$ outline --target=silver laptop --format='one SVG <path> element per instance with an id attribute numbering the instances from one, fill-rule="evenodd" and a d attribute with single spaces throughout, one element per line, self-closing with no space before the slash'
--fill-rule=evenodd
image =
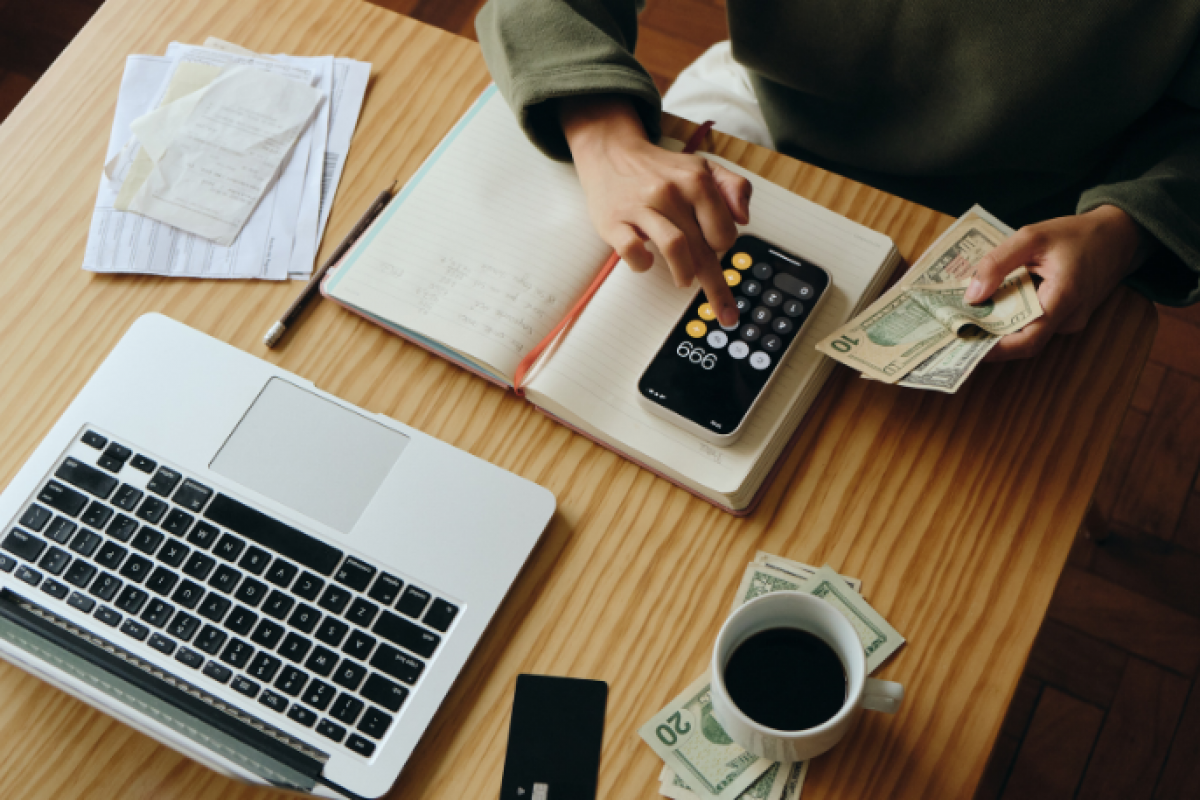
<path id="1" fill-rule="evenodd" d="M 134 324 L 0 497 L 0 655 L 211 768 L 245 779 L 332 797 L 376 797 L 389 790 L 551 518 L 556 502 L 548 491 L 386 417 L 361 411 L 297 377 L 160 315 L 145 315 Z"/>

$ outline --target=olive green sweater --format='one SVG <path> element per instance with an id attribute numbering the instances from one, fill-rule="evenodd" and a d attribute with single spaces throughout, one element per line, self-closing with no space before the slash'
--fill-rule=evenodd
<path id="1" fill-rule="evenodd" d="M 1125 210 L 1164 246 L 1128 281 L 1156 301 L 1178 305 L 1200 300 L 1200 0 L 999 0 L 726 0 L 734 56 L 748 71 L 776 146 L 782 152 L 956 216 L 976 201 L 1014 226 L 1112 204 Z M 633 57 L 641 0 L 489 0 L 475 23 L 491 74 L 533 141 L 553 158 L 570 158 L 553 101 L 561 96 L 621 92 L 633 99 L 651 136 L 658 135 L 661 100 L 649 75 Z"/>

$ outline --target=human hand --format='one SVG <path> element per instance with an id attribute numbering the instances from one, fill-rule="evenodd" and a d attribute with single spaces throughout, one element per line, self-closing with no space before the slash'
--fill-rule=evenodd
<path id="1" fill-rule="evenodd" d="M 650 143 L 640 119 L 629 100 L 616 96 L 589 96 L 560 100 L 559 115 L 587 198 L 589 213 L 597 231 L 635 271 L 642 272 L 652 267 L 654 258 L 644 244 L 651 240 L 665 257 L 677 286 L 688 286 L 697 278 L 721 323 L 734 326 L 740 317 L 716 255 L 732 246 L 738 233 L 734 223 L 748 224 L 751 183 L 699 156 L 672 153 Z"/>
<path id="2" fill-rule="evenodd" d="M 1083 329 L 1092 314 L 1123 278 L 1135 270 L 1144 255 L 1145 245 L 1153 241 L 1127 213 L 1115 206 L 1104 205 L 1080 215 L 1056 218 L 1022 228 L 979 262 L 974 279 L 963 298 L 969 303 L 979 303 L 991 296 L 1010 273 L 1022 266 L 1042 279 L 1036 293 L 1045 313 L 1018 332 L 1003 336 L 985 360 L 998 361 L 1032 357 L 1040 353 L 1055 333 L 1073 333 Z"/>

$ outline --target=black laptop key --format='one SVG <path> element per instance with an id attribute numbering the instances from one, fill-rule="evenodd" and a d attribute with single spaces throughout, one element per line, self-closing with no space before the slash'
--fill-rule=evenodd
<path id="1" fill-rule="evenodd" d="M 359 630 L 354 630 L 342 648 L 343 652 L 361 661 L 365 661 L 370 654 L 375 645 L 377 640 L 364 632 Z"/>
<path id="2" fill-rule="evenodd" d="M 108 439 L 95 431 L 87 430 L 80 439 L 85 444 L 96 449 L 102 449 L 107 443 Z"/>
<path id="3" fill-rule="evenodd" d="M 125 542 L 129 541 L 133 535 L 137 532 L 139 525 L 137 521 L 130 517 L 123 514 L 117 514 L 108 527 L 106 531 L 108 535 L 120 541 Z"/>
<path id="4" fill-rule="evenodd" d="M 137 615 L 145 604 L 149 596 L 145 591 L 133 586 L 127 585 L 122 591 L 115 602 L 115 605 L 120 609 L 130 615 Z"/>
<path id="5" fill-rule="evenodd" d="M 237 638 L 232 638 L 221 655 L 221 660 L 235 668 L 242 669 L 250 659 L 255 651 L 253 647 L 247 643 Z"/>
<path id="6" fill-rule="evenodd" d="M 258 547 L 250 546 L 245 552 L 239 562 L 239 566 L 245 570 L 255 575 L 261 575 L 267 567 L 270 561 L 270 554 L 266 551 Z"/>
<path id="7" fill-rule="evenodd" d="M 89 501 L 87 496 L 55 481 L 50 481 L 38 495 L 38 500 L 48 506 L 70 517 L 77 517 L 86 506 Z"/>
<path id="8" fill-rule="evenodd" d="M 345 615 L 347 619 L 362 627 L 368 627 L 376 616 L 379 610 L 377 606 L 362 598 L 357 598 Z"/>
<path id="9" fill-rule="evenodd" d="M 340 743 L 345 736 L 346 730 L 343 726 L 338 725 L 326 719 L 322 719 L 318 724 L 316 729 L 319 734 L 336 742 Z"/>
<path id="10" fill-rule="evenodd" d="M 335 671 L 333 678 L 334 683 L 352 691 L 356 690 L 368 672 L 365 667 L 349 659 L 344 659 Z"/>
<path id="11" fill-rule="evenodd" d="M 71 561 L 71 557 L 62 549 L 55 547 L 51 547 L 44 555 L 38 565 L 50 574 L 56 576 L 60 575 L 67 567 Z"/>
<path id="12" fill-rule="evenodd" d="M 339 645 L 345 636 L 349 628 L 348 624 L 334 617 L 327 617 L 321 623 L 317 629 L 315 634 L 316 638 L 325 643 L 335 647 Z"/>
<path id="13" fill-rule="evenodd" d="M 193 609 L 198 605 L 204 594 L 204 588 L 190 580 L 184 580 L 174 592 L 172 596 L 172 600 L 188 609 Z"/>
<path id="14" fill-rule="evenodd" d="M 181 648 L 175 656 L 176 660 L 194 669 L 198 669 L 204 662 L 204 658 L 198 653 L 188 648 Z"/>
<path id="15" fill-rule="evenodd" d="M 216 593 L 210 592 L 198 608 L 197 612 L 201 616 L 214 622 L 220 622 L 228 611 L 232 604 L 230 600 Z"/>
<path id="16" fill-rule="evenodd" d="M 317 646 L 309 657 L 305 663 L 305 667 L 323 677 L 328 677 L 336 666 L 338 661 L 338 655 L 333 651 L 321 646 Z"/>
<path id="17" fill-rule="evenodd" d="M 442 639 L 436 634 L 432 633 L 405 619 L 385 611 L 374 626 L 372 630 L 390 641 L 410 651 L 426 658 L 431 657 Z"/>
<path id="18" fill-rule="evenodd" d="M 232 675 L 232 671 L 229 668 L 210 660 L 205 666 L 203 670 L 203 674 L 212 679 L 220 683 L 226 683 Z"/>
<path id="19" fill-rule="evenodd" d="M 202 510 L 204 506 L 213 495 L 212 489 L 189 478 L 184 481 L 172 498 L 176 504 L 196 513 Z"/>
<path id="20" fill-rule="evenodd" d="M 220 564 L 213 575 L 208 582 L 210 586 L 226 594 L 231 594 L 242 576 L 240 572 L 231 566 L 226 564 Z"/>
<path id="21" fill-rule="evenodd" d="M 169 508 L 165 502 L 155 497 L 147 496 L 142 502 L 140 506 L 135 513 L 137 517 L 156 525 L 162 518 Z"/>
<path id="22" fill-rule="evenodd" d="M 132 467 L 144 473 L 149 474 L 153 472 L 157 466 L 156 462 L 143 455 L 139 454 L 133 457 L 130 463 Z"/>
<path id="23" fill-rule="evenodd" d="M 107 446 L 105 454 L 122 463 L 128 460 L 132 454 L 129 448 L 114 441 Z"/>
<path id="24" fill-rule="evenodd" d="M 14 528 L 6 537 L 0 547 L 27 561 L 36 561 L 45 549 L 46 543 L 38 537 L 25 531 Z"/>
<path id="25" fill-rule="evenodd" d="M 238 606 L 230 614 L 225 623 L 225 627 L 240 635 L 248 635 L 258 620 L 258 616 L 249 609 L 243 606 Z"/>
<path id="26" fill-rule="evenodd" d="M 308 675 L 300 669 L 290 666 L 285 666 L 274 684 L 274 686 L 284 693 L 292 697 L 298 696 L 303 689 L 308 680 Z"/>
<path id="27" fill-rule="evenodd" d="M 123 583 L 113 575 L 103 571 L 93 582 L 89 590 L 91 594 L 105 601 L 111 601 Z"/>
<path id="28" fill-rule="evenodd" d="M 370 661 L 371 666 L 405 683 L 412 685 L 416 683 L 422 673 L 424 666 L 423 662 L 389 645 L 382 644 Z"/>
<path id="29" fill-rule="evenodd" d="M 115 542 L 111 541 L 105 541 L 96 555 L 95 560 L 100 566 L 110 569 L 116 569 L 124 559 L 128 551 Z"/>
<path id="30" fill-rule="evenodd" d="M 77 529 L 77 524 L 61 516 L 56 516 L 51 524 L 45 534 L 47 538 L 60 544 L 66 544 Z"/>
<path id="31" fill-rule="evenodd" d="M 70 566 L 63 578 L 70 584 L 80 588 L 86 587 L 98 571 L 96 567 L 85 561 L 78 559 Z"/>
<path id="32" fill-rule="evenodd" d="M 230 685 L 234 690 L 247 697 L 252 698 L 256 696 L 260 688 L 258 684 L 242 676 L 237 676 Z"/>
<path id="33" fill-rule="evenodd" d="M 104 539 L 100 535 L 93 531 L 86 529 L 82 529 L 74 538 L 69 545 L 69 549 L 85 557 L 90 557 L 101 543 Z"/>
<path id="34" fill-rule="evenodd" d="M 150 637 L 149 644 L 154 649 L 169 656 L 176 648 L 176 643 L 171 639 L 161 634 L 155 633 Z"/>
<path id="35" fill-rule="evenodd" d="M 111 609 L 105 606 L 100 606 L 95 612 L 93 616 L 103 623 L 111 627 L 116 627 L 122 621 L 122 615 Z"/>
<path id="36" fill-rule="evenodd" d="M 267 581 L 282 588 L 287 588 L 291 583 L 298 572 L 298 568 L 284 560 L 277 558 L 270 566 L 265 575 Z"/>
<path id="37" fill-rule="evenodd" d="M 316 714 L 300 705 L 296 704 L 291 707 L 287 713 L 287 717 L 298 723 L 307 727 L 312 727 L 318 718 Z"/>
<path id="38" fill-rule="evenodd" d="M 396 605 L 396 609 L 405 615 L 414 618 L 420 618 L 426 607 L 431 597 L 430 593 L 410 584 Z"/>
<path id="39" fill-rule="evenodd" d="M 267 585 L 253 578 L 247 578 L 241 584 L 235 593 L 235 598 L 240 601 L 252 607 L 257 606 L 267 594 Z"/>
<path id="40" fill-rule="evenodd" d="M 294 604 L 294 600 L 289 596 L 277 590 L 273 590 L 261 609 L 266 614 L 276 619 L 285 619 Z"/>
<path id="41" fill-rule="evenodd" d="M 292 588 L 293 593 L 307 600 L 315 601 L 326 584 L 321 578 L 310 572 L 305 571 L 300 577 Z"/>
<path id="42" fill-rule="evenodd" d="M 57 478 L 101 499 L 107 499 L 119 484 L 117 478 L 80 461 L 74 458 L 68 457 L 58 468 L 54 474 Z M 79 510 L 69 515 L 75 517 Z"/>
<path id="43" fill-rule="evenodd" d="M 83 514 L 81 521 L 83 524 L 97 529 L 102 528 L 109 522 L 113 515 L 112 509 L 98 501 L 91 501 Z"/>
<path id="44" fill-rule="evenodd" d="M 0 572 L 11 573 L 18 563 L 14 557 L 0 553 Z"/>
<path id="45" fill-rule="evenodd" d="M 251 638 L 254 643 L 268 649 L 274 649 L 283 635 L 285 628 L 280 624 L 268 619 L 262 619 L 252 635 Z"/>
<path id="46" fill-rule="evenodd" d="M 390 606 L 399 594 L 404 585 L 402 579 L 383 571 L 378 577 L 368 593 L 370 598 L 386 606 Z"/>
<path id="47" fill-rule="evenodd" d="M 210 655 L 216 655 L 220 652 L 228 638 L 227 633 L 210 624 L 204 626 L 193 643 L 197 648 Z"/>
<path id="48" fill-rule="evenodd" d="M 408 689 L 373 672 L 361 689 L 361 694 L 369 700 L 393 712 L 398 712 L 409 693 Z"/>
<path id="49" fill-rule="evenodd" d="M 368 708 L 357 726 L 358 730 L 375 739 L 382 739 L 394 718 L 374 706 Z"/>
<path id="50" fill-rule="evenodd" d="M 149 634 L 149 630 L 146 626 L 139 623 L 132 619 L 127 619 L 120 628 L 121 632 L 139 641 L 145 640 Z"/>
<path id="51" fill-rule="evenodd" d="M 34 587 L 38 586 L 42 579 L 41 573 L 22 564 L 16 570 L 15 574 L 18 579 Z"/>
<path id="52" fill-rule="evenodd" d="M 45 593 L 56 599 L 61 600 L 67 597 L 71 590 L 67 586 L 52 579 L 47 578 L 42 584 L 40 588 Z"/>
<path id="53" fill-rule="evenodd" d="M 122 484 L 113 497 L 113 504 L 125 511 L 132 511 L 137 505 L 143 494 L 141 490 L 127 484 Z"/>
<path id="54" fill-rule="evenodd" d="M 375 567 L 352 556 L 347 556 L 335 574 L 335 580 L 358 591 L 365 591 L 377 571 Z"/>
<path id="55" fill-rule="evenodd" d="M 143 526 L 137 534 L 131 541 L 131 546 L 148 555 L 153 555 L 165 538 L 161 532 L 147 526 Z"/>
<path id="56" fill-rule="evenodd" d="M 202 521 L 198 521 L 187 538 L 188 542 L 201 548 L 208 549 L 216 540 L 219 533 L 219 529 L 209 523 Z"/>
<path id="57" fill-rule="evenodd" d="M 325 590 L 318 602 L 321 607 L 333 613 L 338 614 L 345 608 L 351 597 L 351 593 L 342 587 L 330 584 Z"/>
<path id="58" fill-rule="evenodd" d="M 142 620 L 155 627 L 160 628 L 167 624 L 174 610 L 173 606 L 158 598 L 152 598 L 141 615 Z"/>
<path id="59" fill-rule="evenodd" d="M 214 554 L 228 561 L 235 561 L 241 553 L 245 546 L 245 541 L 228 533 L 222 535 L 216 546 L 212 549 Z"/>
<path id="60" fill-rule="evenodd" d="M 305 633 L 312 633 L 322 615 L 314 608 L 305 604 L 299 604 L 292 613 L 288 621 L 289 625 Z"/>
<path id="61" fill-rule="evenodd" d="M 215 559 L 202 552 L 194 551 L 183 568 L 183 572 L 187 575 L 198 580 L 205 580 L 212 570 L 216 563 Z"/>
<path id="62" fill-rule="evenodd" d="M 95 601 L 91 598 L 78 592 L 72 592 L 67 601 L 69 605 L 85 613 L 90 613 L 95 606 Z"/>
<path id="63" fill-rule="evenodd" d="M 147 488 L 151 491 L 161 496 L 165 497 L 169 495 L 180 481 L 182 477 L 180 473 L 164 466 L 160 467 L 148 483 Z"/>
<path id="64" fill-rule="evenodd" d="M 302 663 L 311 646 L 311 641 L 295 632 L 289 632 L 277 652 L 285 658 L 296 663 Z"/>
<path id="65" fill-rule="evenodd" d="M 303 565 L 322 575 L 332 575 L 342 558 L 342 551 L 223 494 L 218 493 L 204 513 L 205 517 L 219 525 L 236 532 L 267 548 Z"/>
<path id="66" fill-rule="evenodd" d="M 259 652 L 254 658 L 250 666 L 247 671 L 252 677 L 264 682 L 270 682 L 277 673 L 282 664 L 281 660 L 265 652 Z"/>
<path id="67" fill-rule="evenodd" d="M 284 713 L 287 709 L 289 704 L 286 698 L 274 692 L 268 690 L 263 692 L 259 699 L 259 702 L 278 713 Z"/>
<path id="68" fill-rule="evenodd" d="M 149 590 L 163 596 L 168 595 L 179 580 L 178 576 L 172 571 L 162 566 L 155 568 L 147 582 L 146 586 Z"/>
<path id="69" fill-rule="evenodd" d="M 182 537 L 186 535 L 191 525 L 194 520 L 193 516 L 178 508 L 173 508 L 166 516 L 161 526 L 166 532 L 178 537 Z"/>
<path id="70" fill-rule="evenodd" d="M 333 700 L 337 692 L 334 687 L 321 681 L 315 679 L 310 682 L 301 699 L 303 703 L 313 707 L 320 711 L 324 711 L 330 704 Z"/>
<path id="71" fill-rule="evenodd" d="M 97 460 L 98 465 L 102 468 L 111 472 L 116 473 L 120 472 L 124 465 L 123 461 L 114 457 L 106 452 L 101 454 Z"/>
<path id="72" fill-rule="evenodd" d="M 184 641 L 188 641 L 194 634 L 200 624 L 200 620 L 182 611 L 178 611 L 167 629 L 168 633 L 175 637 Z"/>
<path id="73" fill-rule="evenodd" d="M 186 545 L 179 541 L 173 540 L 168 540 L 156 556 L 158 560 L 172 567 L 180 567 L 191 551 Z"/>
<path id="74" fill-rule="evenodd" d="M 357 734 L 351 734 L 346 743 L 346 747 L 355 753 L 365 758 L 369 758 L 373 753 L 376 745 L 369 740 Z"/>
<path id="75" fill-rule="evenodd" d="M 120 575 L 133 582 L 140 583 L 149 575 L 154 565 L 151 560 L 137 554 L 132 554 L 126 561 L 120 571 Z"/>
<path id="76" fill-rule="evenodd" d="M 330 711 L 330 716 L 350 726 L 357 720 L 365 705 L 362 700 L 344 692 L 337 697 Z"/>
<path id="77" fill-rule="evenodd" d="M 47 509 L 36 504 L 31 504 L 19 520 L 19 524 L 24 527 L 40 533 L 52 517 L 52 513 Z"/>

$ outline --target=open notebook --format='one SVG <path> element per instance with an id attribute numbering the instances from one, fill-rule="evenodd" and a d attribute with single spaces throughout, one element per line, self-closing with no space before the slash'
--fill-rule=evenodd
<path id="1" fill-rule="evenodd" d="M 324 284 L 324 294 L 393 331 L 504 386 L 512 386 L 518 363 L 548 334 L 581 297 L 611 251 L 590 224 L 582 189 L 572 166 L 550 161 L 529 143 L 495 86 L 484 92 Z M 754 183 L 750 225 L 740 228 L 821 265 L 833 278 L 827 297 L 792 350 L 736 445 L 717 447 L 649 414 L 637 402 L 637 381 L 665 337 L 695 296 L 699 288 L 676 289 L 664 264 L 638 275 L 620 262 L 578 318 L 532 370 L 524 386 L 526 399 L 580 432 L 733 513 L 748 513 L 780 456 L 835 363 L 813 347 L 876 296 L 900 258 L 892 240 L 848 220 L 720 158 L 704 154 Z"/>

